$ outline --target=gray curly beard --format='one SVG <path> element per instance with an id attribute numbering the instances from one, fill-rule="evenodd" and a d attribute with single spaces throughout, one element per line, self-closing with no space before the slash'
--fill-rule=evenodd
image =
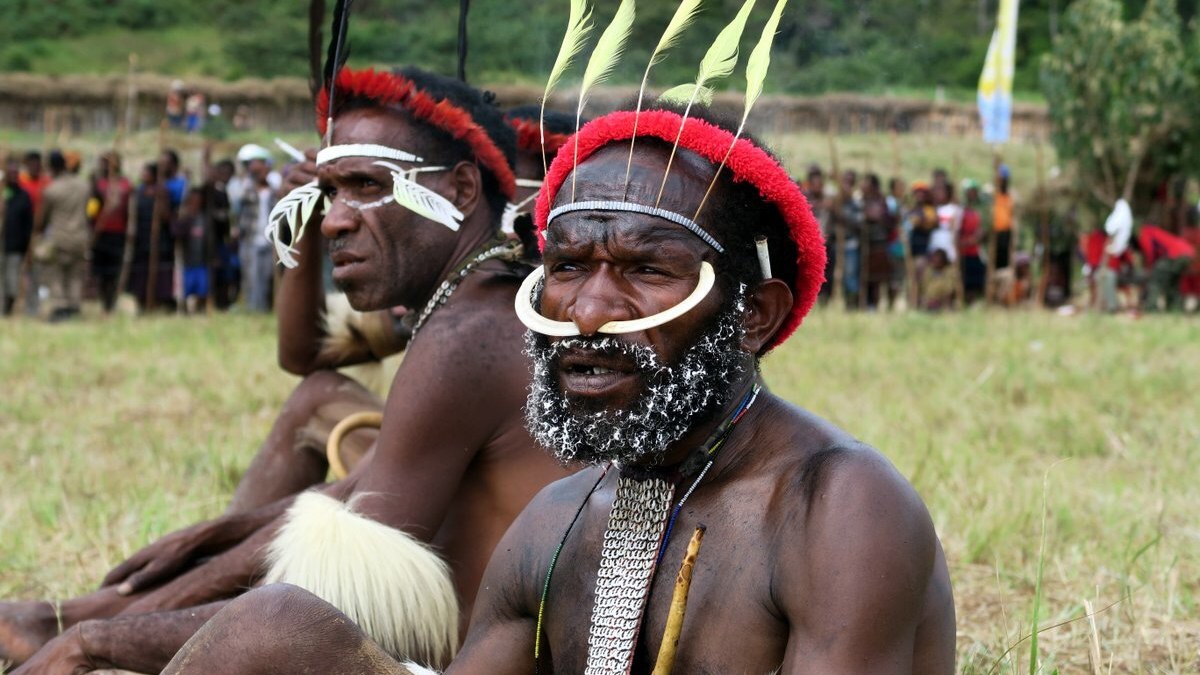
<path id="1" fill-rule="evenodd" d="M 715 414 L 732 399 L 734 382 L 746 371 L 746 352 L 742 350 L 744 294 L 740 291 L 729 309 L 719 315 L 675 363 L 663 364 L 653 348 L 626 342 L 615 336 L 566 338 L 552 344 L 547 337 L 527 330 L 525 354 L 533 361 L 533 379 L 525 410 L 526 427 L 537 442 L 552 451 L 561 462 L 627 463 L 650 458 L 653 465 L 660 462 L 667 449 L 698 424 Z M 588 410 L 562 393 L 558 377 L 558 358 L 568 349 L 592 349 L 608 354 L 622 354 L 634 362 L 645 387 L 628 409 Z"/>

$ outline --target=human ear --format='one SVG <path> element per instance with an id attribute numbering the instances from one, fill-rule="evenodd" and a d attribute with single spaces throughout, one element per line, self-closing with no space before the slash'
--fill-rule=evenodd
<path id="1" fill-rule="evenodd" d="M 467 161 L 460 161 L 450 170 L 449 174 L 454 192 L 451 200 L 465 218 L 469 218 L 482 201 L 483 185 L 482 175 L 477 164 Z"/>
<path id="2" fill-rule="evenodd" d="M 743 315 L 744 336 L 741 343 L 742 348 L 753 354 L 759 354 L 777 332 L 786 319 L 793 305 L 793 295 L 786 283 L 779 279 L 774 278 L 763 281 L 752 289 L 746 299 L 746 309 Z"/>

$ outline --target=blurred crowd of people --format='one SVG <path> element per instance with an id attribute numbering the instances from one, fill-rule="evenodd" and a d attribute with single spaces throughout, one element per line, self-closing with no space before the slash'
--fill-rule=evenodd
<path id="1" fill-rule="evenodd" d="M 1074 207 L 1060 214 L 1014 204 L 1009 167 L 998 161 L 987 184 L 968 178 L 955 182 L 945 170 L 935 168 L 928 181 L 907 182 L 893 176 L 884 187 L 878 174 L 846 170 L 827 178 L 820 166 L 812 165 L 801 183 L 825 237 L 829 264 L 820 298 L 827 304 L 836 299 L 849 310 L 919 309 L 932 312 L 948 311 L 980 303 L 1015 306 L 1032 302 L 1056 307 L 1073 302 L 1072 277 L 1081 277 L 1087 286 L 1086 304 L 1103 311 L 1196 309 L 1200 302 L 1200 231 L 1197 207 L 1187 203 L 1180 185 L 1165 186 L 1156 197 L 1155 222 L 1137 223 L 1127 202 L 1119 202 L 1108 220 L 1080 234 Z M 261 145 L 244 145 L 234 158 L 212 162 L 207 148 L 200 162 L 199 180 L 181 169 L 179 154 L 169 148 L 141 167 L 135 182 L 123 173 L 120 158 L 110 151 L 99 155 L 86 179 L 79 153 L 53 150 L 45 159 L 36 151 L 6 157 L 4 169 L 3 255 L 0 259 L 0 292 L 5 316 L 18 311 L 58 321 L 78 316 L 84 295 L 95 296 L 106 313 L 113 311 L 122 292 L 132 296 L 140 311 L 224 311 L 241 300 L 249 311 L 271 310 L 275 269 L 273 249 L 264 234 L 282 182 L 270 152 Z"/>
<path id="2" fill-rule="evenodd" d="M 270 311 L 273 279 L 273 249 L 264 234 L 271 209 L 278 199 L 281 180 L 268 150 L 255 144 L 241 147 L 236 158 L 212 162 L 206 149 L 198 180 L 181 170 L 178 152 L 168 149 L 140 168 L 136 182 L 123 174 L 120 157 L 111 151 L 101 154 L 86 179 L 78 152 L 52 150 L 45 159 L 37 151 L 5 158 L 4 175 L 3 256 L 0 260 L 0 292 L 6 317 L 18 311 L 59 322 L 79 315 L 85 294 L 94 293 L 105 313 L 113 311 L 122 292 L 130 294 L 141 311 L 202 311 L 229 308 L 242 298 L 251 311 Z"/>
<path id="3" fill-rule="evenodd" d="M 1058 215 L 1044 202 L 1018 209 L 1010 189 L 1011 171 L 997 159 L 991 181 L 985 184 L 967 177 L 956 183 L 943 169 L 935 169 L 929 179 L 908 183 L 893 176 L 884 189 L 878 174 L 846 170 L 828 180 L 820 166 L 812 165 L 801 184 L 825 235 L 828 263 L 821 299 L 825 303 L 840 298 L 848 310 L 894 310 L 901 306 L 939 313 L 980 303 L 1008 306 L 1036 303 L 1054 307 L 1068 305 L 1075 300 L 1070 283 L 1077 268 L 1088 287 L 1087 306 L 1107 311 L 1195 310 L 1200 303 L 1200 231 L 1197 206 L 1187 204 L 1180 187 L 1169 192 L 1176 199 L 1163 201 L 1162 190 L 1152 209 L 1161 225 L 1150 222 L 1136 223 L 1128 203 L 1119 201 L 1112 215 L 1092 231 L 1079 234 L 1074 207 Z M 1018 228 L 1021 213 L 1027 222 Z"/>

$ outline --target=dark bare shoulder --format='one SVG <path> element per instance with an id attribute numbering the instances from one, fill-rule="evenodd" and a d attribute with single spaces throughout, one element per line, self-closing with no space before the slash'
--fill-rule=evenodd
<path id="1" fill-rule="evenodd" d="M 774 533 L 771 602 L 794 628 L 789 644 L 817 662 L 846 663 L 856 654 L 884 658 L 903 657 L 903 646 L 921 620 L 939 548 L 929 513 L 917 492 L 882 453 L 816 416 L 787 404 L 771 406 L 771 428 L 766 434 L 775 447 L 765 468 L 775 484 L 774 495 L 766 510 L 767 525 Z M 911 645 L 907 657 L 911 663 Z"/>

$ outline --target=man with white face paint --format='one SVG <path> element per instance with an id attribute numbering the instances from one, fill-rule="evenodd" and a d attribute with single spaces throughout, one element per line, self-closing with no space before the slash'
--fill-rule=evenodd
<path id="1" fill-rule="evenodd" d="M 951 673 L 954 665 L 955 618 L 947 566 L 927 511 L 915 491 L 884 457 L 844 432 L 770 394 L 758 368 L 759 358 L 791 335 L 815 301 L 823 277 L 824 247 L 810 208 L 780 163 L 757 143 L 693 107 L 688 117 L 671 108 L 617 112 L 598 118 L 578 132 L 551 166 L 535 212 L 545 263 L 517 292 L 516 311 L 530 331 L 526 343 L 536 371 L 525 415 L 535 437 L 564 459 L 583 459 L 596 465 L 544 489 L 514 523 L 489 564 L 466 643 L 445 673 L 477 675 L 676 673 Z M 262 589 L 222 611 L 176 658 L 165 673 L 199 673 L 219 665 L 232 673 L 267 673 L 283 657 L 322 672 L 427 673 L 419 664 L 394 664 L 334 609 L 300 590 L 277 585 Z M 340 648 L 309 648 L 295 635 L 320 635 Z M 689 593 L 671 585 L 677 570 L 691 577 Z M 238 628 L 283 621 L 266 633 Z"/>
<path id="2" fill-rule="evenodd" d="M 513 131 L 480 92 L 460 83 L 413 69 L 397 72 L 341 71 L 332 100 L 324 95 L 317 118 L 334 120 L 330 144 L 288 178 L 292 190 L 272 216 L 277 250 L 288 268 L 279 295 L 281 365 L 307 378 L 288 403 L 250 472 L 257 476 L 253 488 L 240 489 L 237 512 L 170 535 L 125 563 L 98 593 L 64 603 L 58 617 L 69 629 L 26 663 L 26 673 L 109 667 L 156 673 L 222 602 L 263 578 L 301 585 L 340 607 L 395 656 L 444 663 L 457 648 L 490 553 L 514 518 L 540 488 L 570 471 L 538 448 L 523 427 L 522 405 L 530 377 L 521 353 L 523 328 L 511 310 L 516 289 L 530 267 L 518 259 L 519 246 L 496 235 L 505 204 L 513 199 Z M 315 230 L 329 241 L 334 280 L 357 310 L 414 307 L 406 316 L 407 351 L 385 403 L 332 369 L 355 361 L 354 354 L 335 357 L 322 349 L 322 251 Z M 332 401 L 346 409 L 382 411 L 381 432 L 361 433 L 366 455 L 344 480 L 289 498 L 325 477 L 325 459 L 296 444 L 305 423 Z M 58 633 L 50 603 L 22 603 L 0 613 L 0 650 L 29 649 Z M 131 574 L 148 590 L 121 593 Z M 39 620 L 45 608 L 51 623 Z"/>

